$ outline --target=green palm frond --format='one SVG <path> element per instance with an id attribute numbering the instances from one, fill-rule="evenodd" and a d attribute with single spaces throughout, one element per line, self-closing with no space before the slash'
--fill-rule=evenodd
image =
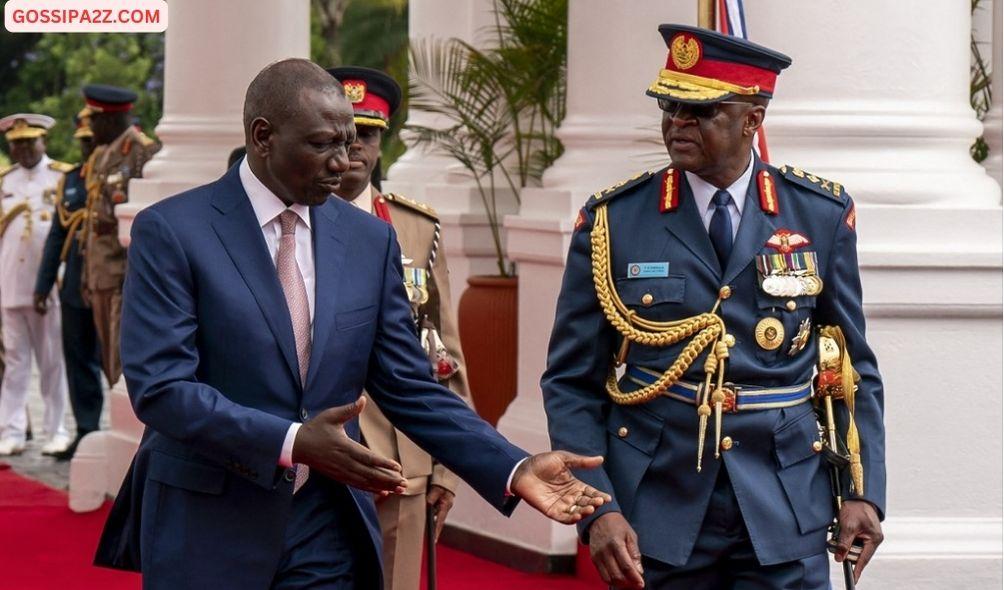
<path id="1" fill-rule="evenodd" d="M 410 49 L 411 73 L 409 84 L 410 108 L 433 114 L 444 122 L 439 128 L 410 125 L 417 143 L 433 146 L 449 155 L 470 172 L 480 193 L 495 243 L 498 264 L 501 275 L 508 275 L 500 238 L 500 219 L 496 206 L 496 181 L 509 188 L 519 201 L 519 190 L 538 178 L 564 152 L 556 131 L 565 115 L 567 52 L 567 0 L 494 0 L 495 24 L 483 49 L 456 39 L 414 41 Z"/>

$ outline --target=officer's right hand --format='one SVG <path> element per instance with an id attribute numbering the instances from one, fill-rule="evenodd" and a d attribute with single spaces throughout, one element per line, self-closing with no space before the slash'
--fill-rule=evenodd
<path id="1" fill-rule="evenodd" d="M 33 306 L 36 313 L 43 316 L 47 313 L 48 309 L 47 296 L 35 293 L 33 296 Z"/>
<path id="2" fill-rule="evenodd" d="M 297 432 L 292 451 L 292 459 L 294 463 L 304 464 L 330 478 L 357 488 L 384 495 L 391 493 L 403 494 L 407 483 L 402 474 L 402 467 L 396 462 L 374 453 L 348 436 L 344 428 L 344 424 L 361 413 L 366 404 L 366 399 L 361 397 L 354 403 L 328 409 L 303 424 Z"/>
<path id="3" fill-rule="evenodd" d="M 591 558 L 604 582 L 618 589 L 639 589 L 644 588 L 643 572 L 637 534 L 620 512 L 610 512 L 599 516 L 589 527 L 589 543 Z"/>

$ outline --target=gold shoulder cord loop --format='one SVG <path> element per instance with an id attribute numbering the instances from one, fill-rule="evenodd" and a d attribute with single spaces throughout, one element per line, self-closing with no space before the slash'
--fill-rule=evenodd
<path id="1" fill-rule="evenodd" d="M 678 356 L 656 381 L 633 392 L 624 392 L 619 389 L 617 376 L 612 366 L 606 382 L 607 393 L 616 404 L 633 405 L 645 403 L 663 394 L 676 383 L 704 350 L 711 346 L 703 368 L 706 374 L 704 386 L 698 393 L 699 436 L 697 468 L 700 472 L 708 418 L 711 414 L 709 395 L 715 408 L 716 420 L 716 458 L 721 429 L 722 405 L 725 399 L 723 387 L 725 360 L 728 356 L 728 348 L 722 339 L 725 333 L 725 326 L 721 317 L 716 314 L 721 300 L 717 301 L 712 311 L 680 320 L 661 322 L 644 319 L 626 306 L 617 293 L 611 269 L 610 242 L 606 203 L 595 207 L 595 221 L 591 233 L 591 256 L 594 284 L 598 300 L 606 318 L 624 339 L 616 360 L 618 365 L 626 360 L 628 345 L 632 342 L 647 346 L 662 347 L 671 346 L 691 338 Z M 712 378 L 717 370 L 717 379 L 714 394 L 710 394 Z"/>

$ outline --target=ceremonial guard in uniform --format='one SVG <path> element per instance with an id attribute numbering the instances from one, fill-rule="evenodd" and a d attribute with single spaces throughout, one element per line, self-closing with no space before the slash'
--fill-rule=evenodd
<path id="1" fill-rule="evenodd" d="M 56 455 L 57 459 L 70 459 L 80 441 L 89 432 L 98 430 L 103 400 L 101 376 L 100 351 L 92 313 L 81 293 L 82 260 L 80 242 L 86 211 L 87 192 L 85 183 L 86 169 L 84 165 L 77 165 L 63 175 L 56 189 L 54 219 L 46 241 L 35 284 L 34 305 L 37 313 L 44 315 L 48 312 L 48 295 L 56 282 L 60 266 L 65 263 L 59 287 L 62 339 L 70 401 L 77 428 L 76 437 L 68 449 Z M 89 111 L 85 108 L 76 119 L 77 127 L 73 137 L 80 143 L 82 161 L 87 162 L 93 149 L 93 134 L 90 128 Z"/>
<path id="2" fill-rule="evenodd" d="M 21 453 L 25 447 L 27 423 L 27 397 L 30 385 L 32 356 L 39 366 L 40 386 L 45 408 L 42 424 L 48 439 L 42 450 L 43 454 L 54 454 L 65 450 L 71 442 L 64 424 L 67 387 L 60 333 L 60 314 L 37 315 L 33 309 L 33 286 L 52 218 L 52 199 L 60 179 L 72 166 L 52 160 L 46 155 L 44 137 L 55 121 L 50 117 L 32 114 L 17 114 L 0 119 L 0 131 L 4 132 L 14 164 L 0 174 L 0 307 L 3 340 L 7 364 L 0 389 L 0 456 Z M 59 305 L 49 290 L 45 295 L 55 307 Z"/>
<path id="3" fill-rule="evenodd" d="M 834 530 L 833 549 L 838 560 L 855 560 L 858 576 L 882 538 L 880 522 L 885 509 L 883 390 L 874 354 L 867 343 L 856 249 L 854 204 L 842 185 L 790 166 L 772 167 L 751 149 L 780 71 L 790 64 L 788 56 L 735 37 L 686 26 L 659 26 L 670 53 L 666 65 L 648 91 L 662 110 L 662 134 L 672 162 L 668 168 L 644 173 L 592 196 L 579 213 L 571 243 L 542 385 L 553 448 L 606 457 L 602 469 L 578 475 L 596 488 L 613 491 L 614 500 L 580 522 L 580 532 L 603 579 L 616 588 L 759 588 L 828 589 L 827 530 Z M 842 506 L 837 516 L 830 475 L 837 472 Z M 830 461 L 847 467 L 831 471 Z"/>
<path id="4" fill-rule="evenodd" d="M 86 303 L 90 303 L 101 350 L 102 369 L 110 385 L 116 383 L 121 375 L 119 340 L 121 309 L 121 295 L 126 266 L 126 250 L 119 241 L 118 221 L 115 212 L 116 205 L 127 202 L 129 181 L 142 175 L 142 167 L 161 147 L 132 124 L 130 112 L 138 95 L 129 90 L 106 85 L 92 84 L 84 87 L 83 91 L 94 137 L 95 149 L 87 163 L 85 182 L 87 197 L 83 231 L 83 263 L 82 289 Z"/>
<path id="5" fill-rule="evenodd" d="M 401 101 L 401 91 L 397 83 L 383 72 L 363 67 L 340 67 L 328 70 L 343 84 L 346 95 L 353 104 L 356 138 L 349 151 L 350 169 L 343 174 L 337 195 L 393 225 L 402 251 L 406 288 L 411 300 L 418 335 L 429 357 L 433 372 L 438 380 L 459 396 L 468 399 L 468 386 L 451 299 L 447 265 L 441 247 L 440 224 L 435 211 L 428 206 L 395 194 L 382 194 L 370 183 L 378 165 L 382 134 Z M 408 481 L 406 493 L 377 500 L 377 509 L 383 537 L 384 588 L 388 590 L 417 590 L 420 586 L 423 533 L 426 526 L 426 504 L 433 505 L 437 538 L 453 501 L 457 478 L 393 426 L 374 404 L 360 416 L 360 427 L 365 444 L 379 454 L 399 462 Z"/>

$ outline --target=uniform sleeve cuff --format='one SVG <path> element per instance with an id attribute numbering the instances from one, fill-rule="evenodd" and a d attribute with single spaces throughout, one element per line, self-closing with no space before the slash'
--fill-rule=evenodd
<path id="1" fill-rule="evenodd" d="M 279 466 L 288 468 L 293 466 L 292 454 L 294 442 L 299 429 L 303 424 L 294 422 L 290 426 L 286 434 L 278 461 Z"/>

